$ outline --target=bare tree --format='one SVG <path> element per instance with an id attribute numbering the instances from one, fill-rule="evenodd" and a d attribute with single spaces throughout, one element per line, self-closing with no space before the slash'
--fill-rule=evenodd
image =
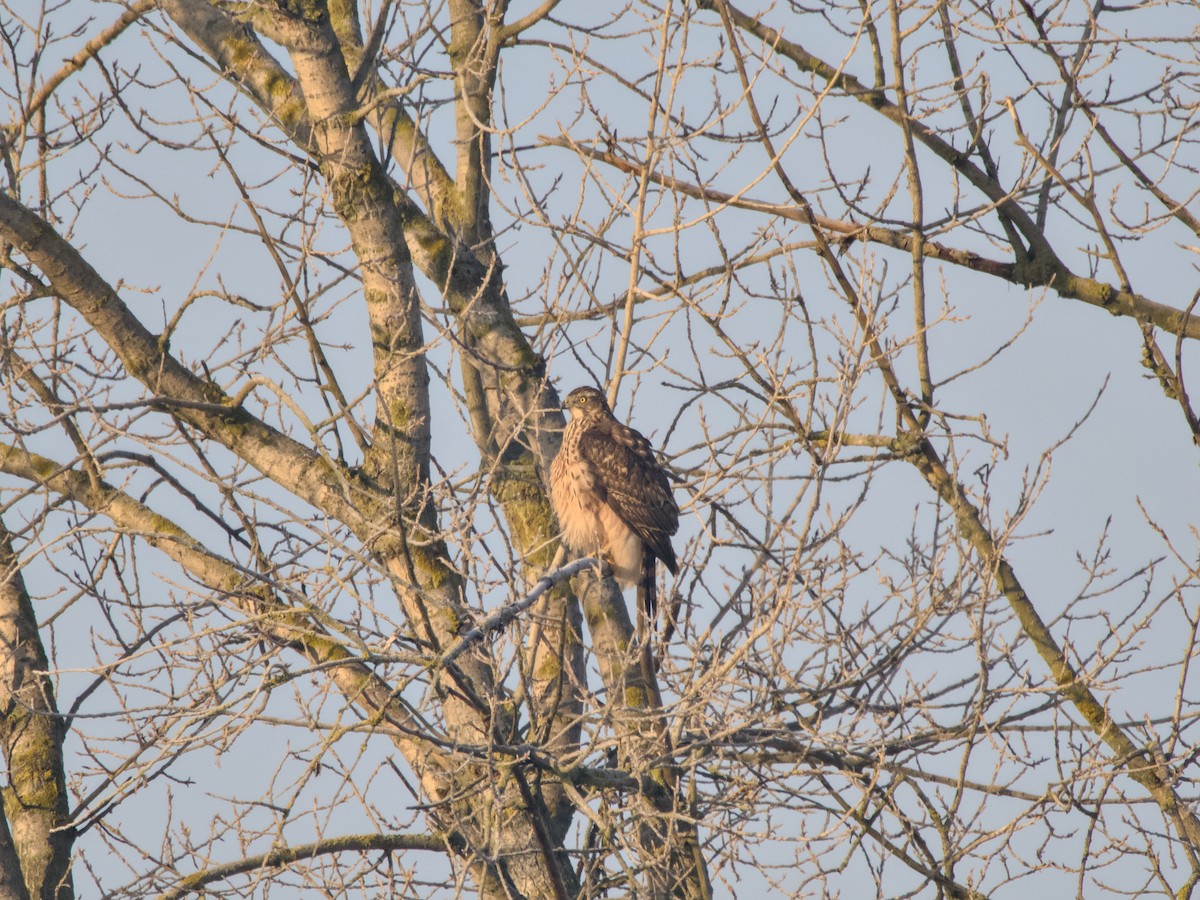
<path id="1" fill-rule="evenodd" d="M 1019 883 L 1052 892 L 1191 895 L 1200 873 L 1191 674 L 1200 579 L 1192 495 L 1200 430 L 1184 378 L 1200 328 L 1196 266 L 1197 16 L 1187 4 L 790 3 L 749 10 L 725 1 L 657 5 L 140 0 L 122 4 L 4 5 L 2 434 L 0 440 L 0 736 L 6 767 L 0 835 L 0 898 L 270 893 L 319 896 L 705 896 L 743 893 L 984 896 Z M 614 582 L 589 561 L 565 566 L 545 486 L 563 426 L 557 386 L 603 385 L 624 417 L 663 447 L 684 513 L 679 574 L 659 590 L 664 620 L 637 629 Z M 1157 454 L 1148 466 L 1122 445 L 1122 422 L 1140 414 L 1152 423 L 1127 446 Z M 1096 506 L 1057 499 L 1064 461 Z M 1110 380 L 1077 364 L 1105 350 Z"/>

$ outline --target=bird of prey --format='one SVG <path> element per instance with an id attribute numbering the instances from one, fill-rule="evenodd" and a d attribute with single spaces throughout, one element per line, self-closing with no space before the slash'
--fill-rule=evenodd
<path id="1" fill-rule="evenodd" d="M 655 559 L 661 560 L 672 574 L 677 572 L 676 555 L 669 539 L 678 529 L 679 511 L 666 474 L 659 464 L 649 441 L 639 432 L 615 419 L 602 392 L 584 385 L 569 392 L 562 407 L 571 413 L 560 450 L 551 467 L 551 500 L 568 545 L 580 553 L 597 556 L 607 562 L 622 589 L 635 584 L 649 623 L 653 623 L 656 603 Z"/>

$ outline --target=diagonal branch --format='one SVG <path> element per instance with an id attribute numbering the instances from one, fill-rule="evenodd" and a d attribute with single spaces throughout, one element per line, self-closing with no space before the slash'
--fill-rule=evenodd
<path id="1" fill-rule="evenodd" d="M 1114 315 L 1127 316 L 1175 334 L 1184 334 L 1190 339 L 1200 339 L 1200 322 L 1193 322 L 1179 310 L 1150 300 L 1138 294 L 1095 279 L 1075 274 L 1063 263 L 1042 231 L 1010 192 L 972 161 L 969 154 L 959 150 L 922 122 L 906 118 L 903 110 L 888 98 L 883 90 L 870 87 L 783 37 L 781 33 L 723 0 L 708 0 L 703 5 L 708 8 L 719 7 L 733 25 L 762 41 L 802 70 L 824 79 L 846 95 L 863 103 L 897 125 L 907 122 L 914 138 L 959 173 L 995 205 L 997 211 L 1013 223 L 1028 246 L 1028 250 L 1015 245 L 1010 281 L 1025 286 L 1048 286 L 1062 296 L 1102 308 Z"/>
<path id="2" fill-rule="evenodd" d="M 117 39 L 128 27 L 154 9 L 160 0 L 134 0 L 114 23 L 91 39 L 57 71 L 43 83 L 30 100 L 24 112 L 26 118 L 31 119 L 44 108 L 51 96 L 66 80 L 79 71 L 104 48 Z"/>
<path id="3" fill-rule="evenodd" d="M 460 836 L 454 834 L 438 835 L 396 833 L 351 835 L 320 840 L 307 844 L 289 847 L 276 847 L 269 851 L 212 867 L 185 877 L 170 889 L 159 895 L 158 900 L 178 900 L 192 893 L 203 893 L 207 885 L 238 875 L 266 868 L 280 867 L 302 860 L 338 853 L 365 853 L 371 851 L 393 852 L 398 851 L 426 850 L 444 852 L 451 849 L 457 852 L 464 852 L 466 847 Z"/>
<path id="4" fill-rule="evenodd" d="M 81 315 L 115 352 L 126 369 L 155 396 L 173 402 L 178 416 L 316 508 L 345 523 L 361 537 L 372 535 L 372 525 L 359 510 L 369 495 L 367 486 L 320 454 L 263 423 L 209 380 L 202 379 L 183 366 L 133 313 L 117 293 L 75 249 L 49 223 L 7 195 L 0 192 L 0 234 L 47 277 L 56 295 Z"/>

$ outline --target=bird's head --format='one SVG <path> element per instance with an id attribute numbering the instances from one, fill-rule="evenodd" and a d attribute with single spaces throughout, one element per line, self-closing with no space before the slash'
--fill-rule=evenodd
<path id="1" fill-rule="evenodd" d="M 568 411 L 574 416 L 585 418 L 594 418 L 611 414 L 606 398 L 599 390 L 589 386 L 580 386 L 569 392 L 563 402 L 563 409 Z"/>

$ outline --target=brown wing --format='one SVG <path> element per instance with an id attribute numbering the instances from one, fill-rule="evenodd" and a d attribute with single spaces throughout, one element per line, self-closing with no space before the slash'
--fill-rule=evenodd
<path id="1" fill-rule="evenodd" d="M 641 539 L 653 555 L 662 561 L 672 573 L 677 572 L 677 561 L 669 538 L 678 530 L 678 510 L 667 476 L 659 465 L 649 442 L 637 431 L 610 419 L 601 419 L 582 433 L 579 446 L 581 456 L 588 463 L 595 480 L 595 487 L 609 506 Z"/>

